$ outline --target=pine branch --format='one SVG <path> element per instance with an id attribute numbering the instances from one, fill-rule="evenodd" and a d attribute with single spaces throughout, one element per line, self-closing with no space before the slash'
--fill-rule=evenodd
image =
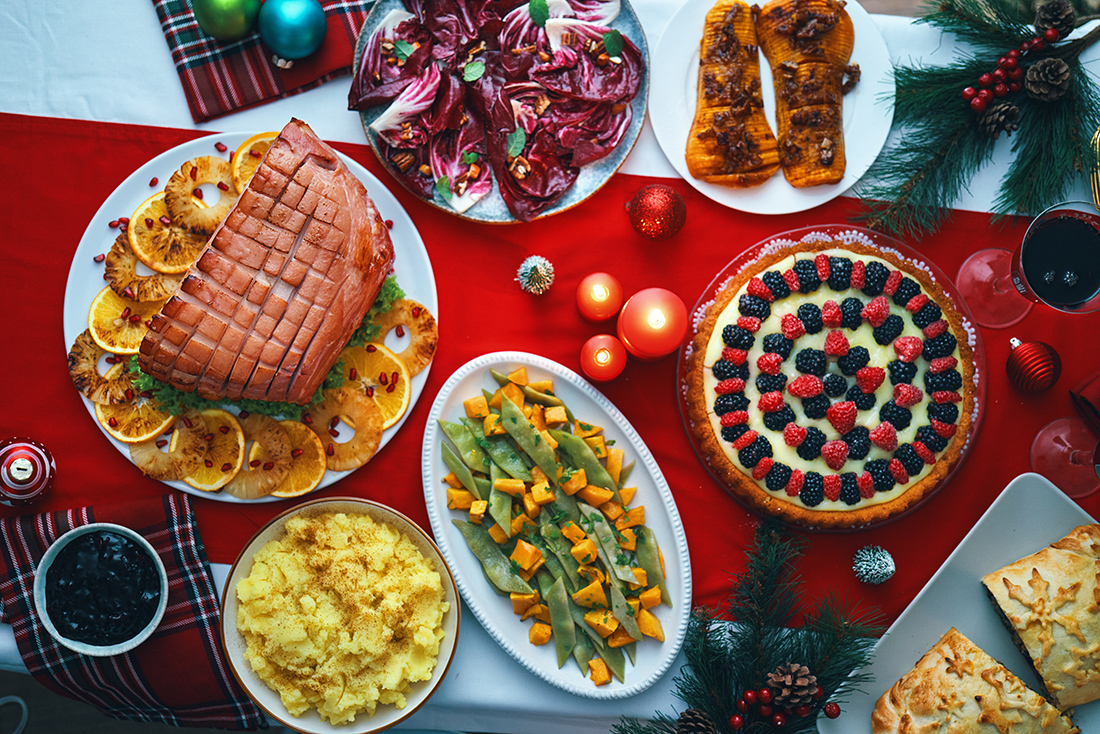
<path id="1" fill-rule="evenodd" d="M 981 0 L 943 0 L 934 11 L 918 19 L 918 22 L 928 23 L 965 39 L 978 48 L 1003 49 L 1014 47 L 1034 35 L 1034 29 L 1030 27 L 1035 12 L 1026 6 L 994 3 Z"/>

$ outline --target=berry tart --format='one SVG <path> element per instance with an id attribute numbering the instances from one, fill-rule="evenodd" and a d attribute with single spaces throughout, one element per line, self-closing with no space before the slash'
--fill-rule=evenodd
<path id="1" fill-rule="evenodd" d="M 812 231 L 799 241 L 780 237 L 762 246 L 760 256 L 720 285 L 714 299 L 696 310 L 697 330 L 685 356 L 685 410 L 698 450 L 714 475 L 737 497 L 756 510 L 805 527 L 840 530 L 865 526 L 892 518 L 928 497 L 959 462 L 977 415 L 976 331 L 957 309 L 927 266 L 891 247 L 878 245 L 865 230 Z"/>

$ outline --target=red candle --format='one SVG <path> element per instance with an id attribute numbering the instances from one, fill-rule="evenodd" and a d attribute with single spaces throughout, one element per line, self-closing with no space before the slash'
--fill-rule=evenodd
<path id="1" fill-rule="evenodd" d="M 609 273 L 597 272 L 587 276 L 580 282 L 577 292 L 577 308 L 585 319 L 595 322 L 602 321 L 614 317 L 618 312 L 623 300 L 623 291 L 619 280 Z"/>
<path id="2" fill-rule="evenodd" d="M 9 438 L 0 443 L 0 501 L 14 505 L 29 505 L 43 498 L 52 489 L 55 467 L 53 458 L 43 445 L 30 439 L 20 438 Z"/>
<path id="3" fill-rule="evenodd" d="M 625 348 L 633 355 L 644 360 L 654 360 L 665 356 L 676 350 L 686 335 L 688 324 L 687 311 L 683 301 L 674 293 L 664 288 L 647 288 L 633 295 L 623 307 L 618 319 L 618 335 Z"/>
<path id="4" fill-rule="evenodd" d="M 627 360 L 627 354 L 621 342 L 612 335 L 603 334 L 594 336 L 583 344 L 580 355 L 580 361 L 583 372 L 592 380 L 601 381 L 610 381 L 622 373 Z"/>

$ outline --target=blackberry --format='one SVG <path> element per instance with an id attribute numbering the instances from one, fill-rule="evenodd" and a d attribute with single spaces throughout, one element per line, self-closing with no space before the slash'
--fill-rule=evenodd
<path id="1" fill-rule="evenodd" d="M 761 394 L 772 392 L 780 392 L 784 390 L 787 382 L 787 376 L 782 373 L 775 375 L 771 375 L 764 373 L 760 373 L 756 378 L 755 383 L 758 390 Z"/>
<path id="2" fill-rule="evenodd" d="M 880 421 L 890 422 L 897 430 L 903 430 L 909 426 L 912 419 L 912 415 L 910 410 L 899 406 L 891 399 L 880 408 L 879 415 Z"/>
<path id="3" fill-rule="evenodd" d="M 763 342 L 764 351 L 780 355 L 784 360 L 788 358 L 791 352 L 793 345 L 793 341 L 778 333 L 765 335 Z"/>
<path id="4" fill-rule="evenodd" d="M 929 372 L 925 373 L 924 379 L 926 390 L 929 394 L 939 391 L 958 391 L 962 385 L 962 375 L 956 370 L 948 370 L 941 373 L 935 373 Z"/>
<path id="5" fill-rule="evenodd" d="M 733 379 L 747 379 L 749 375 L 749 371 L 747 363 L 738 365 L 726 360 L 718 360 L 714 365 L 712 369 L 713 374 L 718 380 Z"/>
<path id="6" fill-rule="evenodd" d="M 803 413 L 809 418 L 817 420 L 825 418 L 827 411 L 831 404 L 829 398 L 822 394 L 812 397 L 803 399 L 802 402 Z"/>
<path id="7" fill-rule="evenodd" d="M 761 275 L 761 279 L 771 292 L 776 300 L 781 300 L 790 295 L 790 290 L 779 270 L 770 270 Z"/>
<path id="8" fill-rule="evenodd" d="M 846 472 L 840 475 L 841 483 L 841 490 L 839 499 L 848 505 L 854 505 L 859 503 L 861 499 L 856 474 L 852 472 Z"/>
<path id="9" fill-rule="evenodd" d="M 790 478 L 792 471 L 789 467 L 782 463 L 776 461 L 765 477 L 765 485 L 769 490 L 777 492 L 784 490 Z"/>
<path id="10" fill-rule="evenodd" d="M 848 445 L 848 458 L 858 460 L 864 459 L 870 450 L 869 430 L 863 426 L 857 426 L 842 436 L 842 440 Z"/>
<path id="11" fill-rule="evenodd" d="M 825 353 L 819 349 L 807 348 L 800 351 L 796 356 L 795 366 L 798 371 L 807 374 L 822 376 L 827 372 L 827 362 Z"/>
<path id="12" fill-rule="evenodd" d="M 802 502 L 807 506 L 812 507 L 821 503 L 824 498 L 824 485 L 822 476 L 818 473 L 812 471 L 805 474 L 804 482 L 799 495 Z"/>
<path id="13" fill-rule="evenodd" d="M 900 336 L 904 328 L 904 322 L 901 316 L 894 314 L 890 314 L 881 325 L 873 329 L 873 336 L 877 344 L 885 346 L 892 344 L 895 339 Z"/>
<path id="14" fill-rule="evenodd" d="M 721 435 L 722 439 L 732 444 L 744 433 L 749 430 L 749 426 L 746 424 L 739 424 L 735 425 L 721 427 Z"/>
<path id="15" fill-rule="evenodd" d="M 828 281 L 827 281 L 830 288 L 835 291 L 840 291 L 847 290 L 850 286 L 850 280 L 852 269 L 852 263 L 848 258 L 838 257 L 829 257 L 830 269 Z"/>
<path id="16" fill-rule="evenodd" d="M 911 477 L 919 473 L 924 468 L 924 462 L 909 443 L 899 445 L 893 456 L 898 459 Z"/>
<path id="17" fill-rule="evenodd" d="M 798 307 L 797 314 L 808 333 L 813 334 L 820 332 L 823 328 L 822 318 L 820 309 L 817 305 L 810 303 L 804 303 Z"/>
<path id="18" fill-rule="evenodd" d="M 889 275 L 889 270 L 883 265 L 876 261 L 871 261 L 866 264 L 863 293 L 870 296 L 876 296 L 881 294 L 884 286 Z"/>
<path id="19" fill-rule="evenodd" d="M 862 324 L 862 311 L 864 307 L 864 303 L 858 298 L 854 297 L 848 297 L 843 300 L 840 305 L 842 316 L 841 327 L 849 329 L 858 329 Z"/>
<path id="20" fill-rule="evenodd" d="M 858 385 L 852 385 L 847 392 L 846 399 L 854 403 L 858 410 L 870 410 L 875 406 L 876 400 L 874 392 L 868 393 L 864 392 Z"/>
<path id="21" fill-rule="evenodd" d="M 811 461 L 819 457 L 821 448 L 826 441 L 825 434 L 815 427 L 811 426 L 807 428 L 807 434 L 803 441 L 797 448 L 797 453 L 799 457 L 807 461 Z"/>
<path id="22" fill-rule="evenodd" d="M 750 331 L 734 324 L 730 324 L 725 326 L 722 332 L 722 338 L 724 343 L 728 346 L 737 349 L 748 350 L 755 344 L 755 338 Z"/>
<path id="23" fill-rule="evenodd" d="M 772 446 L 766 437 L 762 436 L 758 436 L 753 442 L 738 452 L 738 458 L 742 465 L 748 468 L 753 468 L 763 457 L 772 457 Z"/>
<path id="24" fill-rule="evenodd" d="M 730 393 L 717 396 L 714 403 L 714 412 L 718 415 L 723 415 L 727 413 L 742 410 L 747 410 L 751 401 L 741 393 Z"/>
<path id="25" fill-rule="evenodd" d="M 941 436 L 934 431 L 930 425 L 920 426 L 916 434 L 916 440 L 920 441 L 932 451 L 937 453 L 943 450 L 948 445 L 948 439 Z"/>
<path id="26" fill-rule="evenodd" d="M 867 462 L 863 468 L 870 473 L 873 481 L 876 492 L 885 492 L 891 490 L 895 486 L 896 482 L 888 468 L 888 459 L 875 459 Z"/>
<path id="27" fill-rule="evenodd" d="M 799 280 L 799 291 L 804 294 L 810 293 L 818 289 L 821 284 L 814 261 L 810 259 L 803 259 L 795 262 L 793 269 Z"/>
<path id="28" fill-rule="evenodd" d="M 796 420 L 796 417 L 792 409 L 785 404 L 782 409 L 778 411 L 764 414 L 763 422 L 770 431 L 781 432 L 787 424 Z"/>
<path id="29" fill-rule="evenodd" d="M 925 359 L 930 361 L 936 358 L 950 356 L 955 350 L 957 345 L 957 341 L 954 335 L 950 331 L 946 331 L 939 335 L 930 339 L 925 340 L 923 346 L 923 355 Z"/>
<path id="30" fill-rule="evenodd" d="M 903 308 L 906 306 L 909 300 L 920 293 L 921 289 L 918 283 L 909 277 L 903 277 L 898 287 L 893 296 L 893 300 L 895 304 Z"/>
<path id="31" fill-rule="evenodd" d="M 844 394 L 847 389 L 847 380 L 839 374 L 829 372 L 822 378 L 824 394 L 831 398 L 839 397 Z"/>
<path id="32" fill-rule="evenodd" d="M 913 324 L 922 329 L 932 323 L 938 320 L 942 317 L 942 312 L 939 306 L 933 302 L 929 301 L 914 314 L 912 318 Z"/>
<path id="33" fill-rule="evenodd" d="M 930 402 L 927 408 L 928 417 L 947 424 L 953 424 L 957 422 L 959 417 L 959 411 L 957 406 L 953 403 L 940 403 Z"/>
<path id="34" fill-rule="evenodd" d="M 890 377 L 890 381 L 892 385 L 903 384 L 911 384 L 917 373 L 917 366 L 913 363 L 909 363 L 898 360 L 893 360 L 888 365 L 888 369 Z"/>
<path id="35" fill-rule="evenodd" d="M 753 295 L 745 294 L 739 298 L 738 307 L 739 313 L 743 316 L 755 317 L 764 320 L 770 315 L 771 309 L 769 303 L 763 299 Z"/>
<path id="36" fill-rule="evenodd" d="M 869 351 L 864 347 L 859 346 L 850 348 L 847 354 L 838 358 L 837 365 L 843 374 L 847 376 L 854 376 L 858 371 L 869 363 L 870 358 Z"/>

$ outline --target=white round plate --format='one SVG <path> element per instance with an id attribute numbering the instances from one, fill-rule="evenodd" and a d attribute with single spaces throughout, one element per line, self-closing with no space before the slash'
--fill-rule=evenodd
<path id="1" fill-rule="evenodd" d="M 894 85 L 890 58 L 884 39 L 868 13 L 854 0 L 850 0 L 845 7 L 853 22 L 855 39 L 851 62 L 860 66 L 862 79 L 843 99 L 843 123 L 846 159 L 845 175 L 839 183 L 805 188 L 791 187 L 780 170 L 761 185 L 748 188 L 732 188 L 695 179 L 689 173 L 685 157 L 685 149 L 696 107 L 700 46 L 706 14 L 714 4 L 714 0 L 688 0 L 671 19 L 653 51 L 650 117 L 659 145 L 674 168 L 691 186 L 712 200 L 736 210 L 758 214 L 785 214 L 807 210 L 840 196 L 853 186 L 875 160 L 884 145 L 892 125 L 894 109 Z M 777 130 L 772 79 L 769 65 L 761 52 L 761 85 L 766 116 L 773 132 Z"/>
<path id="2" fill-rule="evenodd" d="M 666 672 L 682 646 L 691 610 L 691 569 L 685 533 L 671 492 L 656 461 L 633 427 L 609 400 L 575 372 L 544 357 L 522 352 L 499 352 L 483 355 L 463 365 L 446 381 L 434 401 L 425 430 L 422 457 L 422 471 L 427 510 L 437 545 L 453 572 L 462 597 L 492 638 L 526 669 L 556 687 L 579 696 L 596 699 L 622 699 L 646 690 Z M 638 488 L 632 504 L 646 506 L 646 524 L 655 534 L 665 560 L 668 587 L 674 607 L 659 605 L 651 609 L 661 621 L 666 641 L 646 640 L 638 644 L 635 664 L 626 666 L 625 682 L 616 680 L 597 688 L 571 660 L 559 669 L 554 645 L 532 646 L 528 639 L 528 626 L 514 614 L 509 598 L 490 589 L 478 561 L 451 520 L 462 516 L 447 508 L 443 478 L 449 471 L 441 457 L 439 419 L 457 421 L 464 413 L 462 400 L 499 387 L 488 372 L 491 367 L 506 374 L 524 365 L 531 380 L 553 379 L 555 392 L 579 419 L 603 426 L 607 439 L 626 451 L 625 461 L 637 461 L 628 482 Z"/>
<path id="3" fill-rule="evenodd" d="M 63 322 L 66 351 L 88 326 L 88 310 L 93 299 L 106 284 L 103 278 L 104 264 L 93 261 L 96 255 L 108 252 L 119 232 L 107 224 L 121 216 L 129 217 L 139 204 L 160 188 L 184 162 L 199 155 L 228 156 L 215 150 L 215 143 L 220 142 L 232 151 L 254 132 L 222 133 L 193 140 L 170 149 L 152 159 L 132 173 L 109 195 L 90 222 L 76 249 L 67 280 L 63 313 Z M 424 244 L 411 219 L 391 192 L 362 165 L 342 155 L 351 172 L 363 183 L 384 219 L 394 222 L 390 232 L 395 251 L 394 274 L 407 297 L 424 305 L 438 319 L 438 300 L 432 267 Z M 379 450 L 394 436 L 404 423 L 424 388 L 431 365 L 413 378 L 409 408 L 399 421 L 383 433 Z M 181 481 L 165 482 L 180 490 L 194 495 L 227 502 L 267 502 L 280 500 L 270 496 L 252 500 L 241 500 L 223 492 L 208 492 L 195 489 Z M 349 473 L 327 471 L 319 488 L 330 485 Z M 129 449 L 104 431 L 104 435 L 128 459 Z M 399 351 L 404 348 L 392 334 L 385 343 Z M 94 403 L 82 397 L 90 414 L 95 422 Z M 149 181 L 155 177 L 159 179 L 160 187 L 149 187 Z"/>

